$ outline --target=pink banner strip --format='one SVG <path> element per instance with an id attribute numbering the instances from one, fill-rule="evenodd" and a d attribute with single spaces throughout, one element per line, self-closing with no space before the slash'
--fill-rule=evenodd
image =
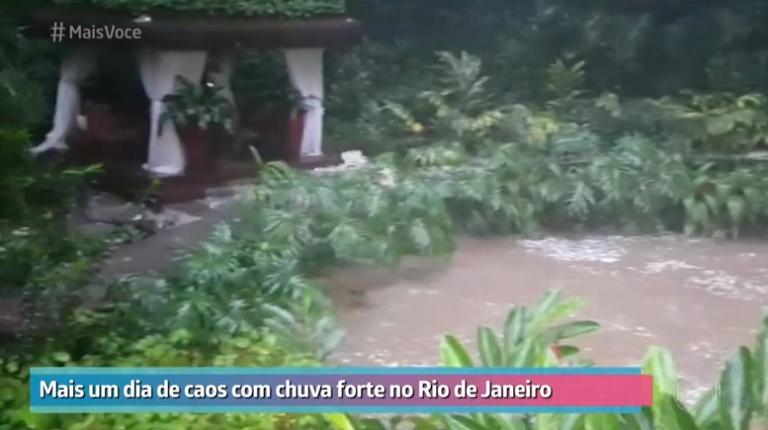
<path id="1" fill-rule="evenodd" d="M 436 375 L 431 378 L 425 375 L 410 383 L 415 388 L 423 387 L 422 392 L 407 401 L 408 405 L 502 407 L 506 406 L 587 407 L 632 407 L 649 406 L 653 403 L 652 377 L 645 375 L 480 375 Z M 446 398 L 435 399 L 432 393 L 438 385 L 449 386 L 450 396 Z M 427 382 L 434 382 L 432 390 L 427 387 Z M 376 381 L 380 379 L 374 376 L 371 380 Z"/>

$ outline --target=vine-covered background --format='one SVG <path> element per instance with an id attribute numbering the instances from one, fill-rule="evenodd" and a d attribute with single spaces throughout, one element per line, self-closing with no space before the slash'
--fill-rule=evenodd
<path id="1" fill-rule="evenodd" d="M 17 7 L 30 7 L 53 5 L 112 10 L 136 13 L 156 11 L 205 14 L 217 16 L 238 16 L 280 18 L 304 18 L 323 15 L 336 15 L 345 12 L 345 0 L 219 0 L 215 1 L 197 0 L 34 0 L 26 2 L 15 1 Z"/>

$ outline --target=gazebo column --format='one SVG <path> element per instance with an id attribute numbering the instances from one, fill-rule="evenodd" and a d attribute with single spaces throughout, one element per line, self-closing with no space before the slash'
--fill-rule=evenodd
<path id="1" fill-rule="evenodd" d="M 151 120 L 148 157 L 144 169 L 161 176 L 168 176 L 179 175 L 184 172 L 185 164 L 184 152 L 175 126 L 169 121 L 161 123 L 166 108 L 163 99 L 174 92 L 177 77 L 182 77 L 196 83 L 201 80 L 204 70 L 207 55 L 206 51 L 189 51 L 145 50 L 139 54 L 139 66 L 142 81 L 146 92 L 151 101 Z"/>
<path id="2" fill-rule="evenodd" d="M 302 96 L 306 113 L 301 148 L 301 156 L 317 156 L 322 155 L 324 107 L 323 103 L 324 97 L 323 58 L 324 48 L 302 48 L 298 49 L 289 49 L 285 50 L 287 66 L 292 85 L 297 89 Z"/>
<path id="3" fill-rule="evenodd" d="M 97 63 L 94 54 L 86 49 L 72 54 L 65 59 L 61 66 L 60 77 L 57 90 L 57 95 L 52 129 L 46 136 L 45 141 L 32 149 L 33 153 L 41 153 L 51 149 L 67 149 L 66 137 L 75 129 L 81 106 L 80 84 L 95 70 Z"/>

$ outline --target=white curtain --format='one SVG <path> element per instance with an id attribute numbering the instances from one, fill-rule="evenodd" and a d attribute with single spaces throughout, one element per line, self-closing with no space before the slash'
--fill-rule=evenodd
<path id="1" fill-rule="evenodd" d="M 81 105 L 80 84 L 95 70 L 97 62 L 92 52 L 86 51 L 81 51 L 68 56 L 62 64 L 60 74 L 52 129 L 47 135 L 44 141 L 33 149 L 33 153 L 40 153 L 52 149 L 67 149 L 66 138 L 75 128 Z"/>
<path id="2" fill-rule="evenodd" d="M 145 169 L 159 175 L 178 175 L 183 173 L 185 165 L 184 153 L 176 130 L 172 123 L 159 124 L 165 108 L 162 98 L 174 92 L 177 75 L 194 82 L 199 82 L 203 74 L 207 55 L 205 51 L 167 51 L 147 50 L 140 53 L 139 58 L 140 75 L 146 92 L 151 101 L 151 121 L 148 160 Z"/>
<path id="3" fill-rule="evenodd" d="M 221 95 L 234 104 L 235 100 L 231 86 L 231 81 L 233 58 L 232 53 L 220 53 L 211 58 L 212 67 L 208 74 L 208 77 L 213 83 L 222 88 Z"/>
<path id="4" fill-rule="evenodd" d="M 303 48 L 301 49 L 289 49 L 285 51 L 287 66 L 292 85 L 302 94 L 307 112 L 305 120 L 301 149 L 302 155 L 322 155 L 322 149 L 324 108 L 323 104 L 324 92 L 323 69 L 323 48 Z"/>

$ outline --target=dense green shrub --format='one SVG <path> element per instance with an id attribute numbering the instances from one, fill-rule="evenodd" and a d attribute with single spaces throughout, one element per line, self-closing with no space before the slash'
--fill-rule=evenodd
<path id="1" fill-rule="evenodd" d="M 69 314 L 78 304 L 82 294 L 81 287 L 87 283 L 92 274 L 92 263 L 103 251 L 104 246 L 93 240 L 76 237 L 69 231 L 66 219 L 97 168 L 67 169 L 53 163 L 41 166 L 34 161 L 30 152 L 29 136 L 26 132 L 0 126 L 0 292 L 23 298 L 24 308 L 21 313 L 24 319 L 19 336 L 29 344 L 33 343 L 37 332 L 69 318 Z"/>
<path id="2" fill-rule="evenodd" d="M 440 53 L 431 85 L 423 86 L 415 99 L 402 101 L 378 100 L 358 124 L 360 134 L 374 137 L 373 142 L 385 142 L 396 151 L 395 168 L 407 170 L 406 177 L 440 193 L 454 221 L 474 231 L 533 231 L 543 226 L 560 227 L 578 224 L 646 231 L 673 230 L 706 234 L 725 232 L 736 238 L 744 228 L 763 232 L 766 219 L 765 162 L 750 160 L 751 152 L 765 150 L 768 106 L 761 95 L 683 93 L 657 100 L 624 100 L 612 92 L 593 99 L 582 94 L 583 65 L 557 61 L 546 70 L 543 86 L 550 94 L 548 102 L 537 105 L 505 104 L 491 91 L 489 78 L 481 74 L 482 65 L 475 56 Z"/>
<path id="3" fill-rule="evenodd" d="M 356 262 L 360 263 L 381 261 L 396 262 L 405 255 L 420 254 L 446 254 L 452 250 L 452 236 L 451 223 L 440 196 L 431 188 L 424 185 L 418 177 L 400 177 L 395 170 L 383 167 L 347 174 L 316 177 L 293 171 L 279 165 L 271 165 L 263 175 L 264 187 L 255 188 L 250 204 L 254 210 L 249 216 L 251 227 L 264 231 L 263 245 L 276 252 L 281 249 L 290 254 L 295 254 L 301 267 L 311 269 L 315 266 L 330 262 Z"/>
<path id="4" fill-rule="evenodd" d="M 79 267 L 81 259 L 98 253 L 86 242 L 80 243 L 69 233 L 65 218 L 83 192 L 88 181 L 95 172 L 97 168 L 79 169 L 64 169 L 54 164 L 41 167 L 33 160 L 29 150 L 29 138 L 26 132 L 0 128 L 0 267 L 0 288 L 28 288 L 41 289 L 52 280 L 63 275 L 59 270 L 72 264 Z M 72 273 L 81 272 L 85 268 L 81 268 Z"/>
<path id="5" fill-rule="evenodd" d="M 281 238 L 272 243 L 264 242 L 260 231 L 253 230 L 237 238 L 223 225 L 208 243 L 182 261 L 176 270 L 165 279 L 149 278 L 130 278 L 118 281 L 108 289 L 108 307 L 92 311 L 78 311 L 57 328 L 24 349 L 8 348 L 1 357 L 5 363 L 0 367 L 4 388 L 0 395 L 0 428 L 20 429 L 97 428 L 124 426 L 131 428 L 154 428 L 161 425 L 192 426 L 196 428 L 300 428 L 309 429 L 328 428 L 323 417 L 266 415 L 197 416 L 187 415 L 89 416 L 41 416 L 29 414 L 25 402 L 28 367 L 34 365 L 131 366 L 316 366 L 341 337 L 329 316 L 325 297 L 300 275 L 296 252 Z M 60 332 L 68 333 L 65 337 L 54 336 Z"/>
<path id="6" fill-rule="evenodd" d="M 92 262 L 104 248 L 95 242 L 71 235 L 65 219 L 81 196 L 97 168 L 76 169 L 63 166 L 57 162 L 42 163 L 34 159 L 30 151 L 32 144 L 32 132 L 37 136 L 41 135 L 49 120 L 49 103 L 56 81 L 55 57 L 49 47 L 27 40 L 16 34 L 15 28 L 7 24 L 5 15 L 0 21 L 0 291 L 15 298 L 21 296 L 24 305 L 21 313 L 24 319 L 19 336 L 28 344 L 34 344 L 37 332 L 68 319 L 73 307 L 78 306 L 82 288 L 92 275 Z"/>
<path id="7" fill-rule="evenodd" d="M 365 0 L 349 0 L 349 11 L 363 21 L 372 40 L 389 44 L 395 39 L 404 39 L 420 49 L 417 54 L 406 54 L 410 60 L 423 60 L 436 50 L 467 50 L 483 58 L 499 92 L 513 93 L 517 100 L 531 101 L 541 94 L 536 87 L 542 71 L 555 60 L 566 55 L 586 62 L 586 87 L 590 92 L 616 91 L 633 96 L 661 96 L 684 88 L 711 91 L 727 90 L 743 93 L 765 88 L 768 83 L 765 72 L 767 34 L 763 25 L 768 9 L 760 2 L 634 1 L 617 1 L 519 0 L 515 1 L 495 0 L 458 1 L 422 0 L 417 4 L 408 0 L 371 1 Z"/>
<path id="8" fill-rule="evenodd" d="M 92 354 L 75 357 L 64 351 L 52 350 L 36 358 L 38 365 L 55 366 L 129 366 L 183 367 L 210 366 L 314 367 L 320 364 L 311 354 L 300 353 L 287 349 L 280 339 L 264 330 L 257 330 L 236 336 L 229 336 L 218 339 L 219 347 L 214 350 L 200 350 L 193 334 L 181 328 L 164 336 L 158 334 L 128 341 L 101 325 L 97 316 L 82 314 L 71 328 L 72 334 L 94 342 Z M 96 429 L 117 428 L 146 429 L 165 428 L 238 429 L 243 428 L 266 429 L 325 429 L 330 427 L 322 416 L 309 416 L 268 414 L 232 415 L 159 414 L 118 415 L 40 415 L 28 413 L 28 390 L 26 383 L 28 369 L 14 357 L 0 360 L 0 428 L 17 430 L 24 429 Z M 100 327 L 106 330 L 103 337 L 94 337 Z"/>
<path id="9" fill-rule="evenodd" d="M 9 127 L 13 129 L 29 129 L 36 132 L 47 125 L 51 113 L 52 99 L 58 79 L 58 66 L 56 62 L 59 53 L 45 42 L 29 40 L 19 35 L 15 26 L 6 13 L 0 16 L 0 127 Z"/>
<path id="10" fill-rule="evenodd" d="M 66 168 L 56 163 L 40 164 L 34 160 L 29 150 L 31 146 L 29 136 L 25 131 L 13 129 L 0 128 L 0 191 L 0 224 L 17 223 L 32 224 L 36 220 L 57 220 L 67 213 L 83 191 L 88 182 L 99 170 L 98 166 L 83 168 Z"/>
<path id="11" fill-rule="evenodd" d="M 7 17 L 0 19 L 0 224 L 24 222 L 28 226 L 36 219 L 51 220 L 66 212 L 77 195 L 77 189 L 83 185 L 83 179 L 89 176 L 92 171 L 65 170 L 55 165 L 40 166 L 28 151 L 32 147 L 33 133 L 36 138 L 48 124 L 58 69 L 50 47 L 26 39 L 17 34 L 16 29 L 4 21 Z"/>

